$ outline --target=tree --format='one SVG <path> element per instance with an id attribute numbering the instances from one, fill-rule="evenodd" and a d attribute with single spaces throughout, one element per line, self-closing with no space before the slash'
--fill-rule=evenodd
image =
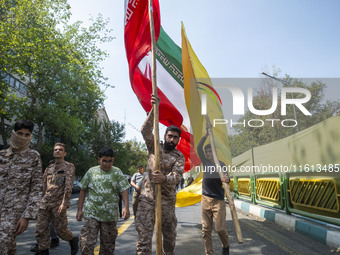
<path id="1" fill-rule="evenodd" d="M 44 168 L 52 157 L 53 144 L 60 141 L 66 144 L 68 155 L 66 159 L 76 164 L 77 176 L 81 176 L 91 167 L 98 164 L 97 159 L 97 152 L 104 146 L 112 147 L 117 153 L 115 165 L 119 167 L 127 174 L 136 169 L 138 163 L 146 164 L 145 149 L 142 144 L 135 141 L 124 142 L 125 126 L 115 121 L 98 123 L 96 113 L 97 109 L 103 104 L 104 94 L 101 88 L 108 88 L 107 78 L 103 76 L 99 63 L 108 56 L 106 52 L 100 49 L 98 45 L 111 40 L 110 31 L 106 29 L 107 21 L 100 15 L 92 20 L 92 24 L 87 28 L 83 28 L 81 21 L 69 25 L 70 7 L 66 0 L 0 0 L 0 78 L 1 134 L 5 143 L 9 135 L 4 128 L 4 120 L 11 121 L 13 117 L 31 119 L 36 123 L 35 136 L 35 147 L 41 154 Z M 17 97 L 14 91 L 10 89 L 8 79 L 9 75 L 17 77 L 25 84 L 26 99 Z"/>
<path id="2" fill-rule="evenodd" d="M 98 164 L 97 158 L 99 150 L 104 146 L 113 148 L 115 151 L 115 158 L 114 165 L 122 170 L 123 173 L 131 175 L 135 172 L 139 164 L 146 165 L 148 156 L 145 145 L 143 143 L 133 140 L 124 142 L 123 140 L 125 136 L 125 126 L 117 121 L 109 121 L 99 122 L 95 119 L 88 130 L 82 138 L 84 145 L 82 148 L 82 152 L 78 151 L 73 153 L 78 156 L 72 158 L 72 162 L 76 162 L 79 167 L 77 171 L 77 176 L 83 176 L 88 169 L 93 166 Z"/>
<path id="3" fill-rule="evenodd" d="M 66 144 L 68 153 L 67 159 L 75 164 L 78 175 L 97 163 L 97 158 L 93 156 L 87 134 L 91 128 L 92 121 L 96 118 L 96 111 L 103 104 L 104 96 L 101 86 L 105 89 L 108 85 L 107 80 L 103 75 L 99 63 L 107 57 L 107 53 L 99 48 L 100 43 L 107 42 L 112 39 L 109 35 L 110 31 L 106 29 L 107 21 L 100 16 L 92 20 L 92 24 L 87 28 L 82 28 L 80 22 L 69 25 L 70 7 L 66 0 L 0 0 L 0 79 L 1 132 L 5 143 L 9 134 L 4 131 L 4 119 L 11 121 L 12 117 L 32 119 L 36 124 L 34 135 L 35 148 L 41 153 L 44 166 L 46 166 L 51 158 L 54 143 L 60 141 Z M 19 78 L 25 85 L 27 101 L 20 100 L 10 91 L 8 82 L 6 78 L 9 74 Z"/>
<path id="4" fill-rule="evenodd" d="M 281 114 L 281 97 L 279 92 L 278 94 L 278 106 L 276 111 L 270 115 L 262 116 L 256 115 L 248 110 L 243 117 L 238 120 L 238 122 L 245 121 L 246 125 L 245 126 L 239 125 L 234 128 L 238 134 L 229 136 L 232 156 L 236 156 L 253 147 L 269 143 L 283 138 L 296 133 L 296 127 L 285 127 L 280 123 L 284 119 L 295 119 L 294 114 L 293 105 L 287 105 L 287 115 L 283 117 Z M 266 83 L 254 93 L 253 102 L 254 109 L 265 110 L 270 108 L 272 104 L 272 91 L 273 87 L 278 87 L 279 91 L 284 87 L 294 87 L 304 88 L 310 91 L 311 95 L 311 99 L 303 105 L 313 115 L 309 116 L 304 115 L 299 109 L 296 109 L 296 119 L 298 123 L 299 132 L 326 119 L 338 113 L 340 108 L 338 103 L 334 101 L 324 101 L 324 92 L 327 86 L 327 85 L 319 81 L 315 81 L 309 84 L 305 84 L 301 80 L 293 79 L 286 74 L 284 86 L 280 83 L 273 83 L 273 80 L 266 79 Z M 264 125 L 260 127 L 252 127 L 247 124 L 249 120 L 254 120 L 252 119 L 262 120 Z M 305 96 L 297 92 L 292 95 L 288 94 L 288 96 L 296 98 L 301 98 Z M 279 120 L 281 121 L 266 121 L 269 119 Z M 290 121 L 289 125 L 295 124 Z M 259 125 L 259 120 L 255 125 Z"/>
<path id="5" fill-rule="evenodd" d="M 10 79 L 14 79 L 8 74 L 15 74 L 21 72 L 11 63 L 17 60 L 16 59 L 19 48 L 23 49 L 23 48 L 18 39 L 22 33 L 21 25 L 24 24 L 27 19 L 27 14 L 26 10 L 23 6 L 17 7 L 18 5 L 16 1 L 0 0 L 0 56 L 1 54 L 0 63 L 0 116 L 1 120 L 0 125 L 2 139 L 5 147 L 7 147 L 7 138 L 9 137 L 9 133 L 5 126 L 5 120 L 11 122 L 13 117 L 18 114 L 18 108 L 20 108 L 25 99 L 16 95 L 15 91 L 10 88 Z"/>
<path id="6" fill-rule="evenodd" d="M 3 146 L 6 148 L 8 146 L 7 142 L 7 138 L 10 136 L 10 132 L 11 130 L 5 128 L 5 120 L 11 121 L 13 117 L 19 114 L 19 110 L 22 106 L 27 100 L 27 98 L 23 97 L 18 97 L 14 91 L 10 89 L 8 79 L 9 81 L 10 76 L 3 72 L 0 72 L 0 123 L 1 137 L 3 142 Z"/>
<path id="7" fill-rule="evenodd" d="M 70 15 L 69 6 L 66 0 L 54 1 L 49 0 L 17 1 L 1 0 L 1 5 L 6 11 L 1 11 L 1 19 L 5 22 L 1 22 L 0 51 L 4 57 L 0 63 L 2 69 L 9 73 L 19 75 L 26 84 L 26 92 L 29 98 L 26 105 L 21 110 L 21 117 L 32 119 L 37 125 L 37 142 L 36 149 L 40 149 L 43 142 L 43 133 L 45 129 L 56 129 L 52 133 L 64 140 L 71 140 L 72 144 L 80 143 L 78 138 L 95 115 L 96 111 L 103 102 L 104 94 L 100 89 L 100 85 L 107 86 L 105 77 L 103 77 L 99 63 L 108 55 L 98 47 L 98 43 L 105 42 L 112 40 L 106 27 L 107 22 L 99 15 L 88 29 L 82 28 L 80 22 L 71 25 L 67 25 Z"/>
<path id="8" fill-rule="evenodd" d="M 137 172 L 137 166 L 140 165 L 146 166 L 148 157 L 148 153 L 145 144 L 141 142 L 139 142 L 135 140 L 130 140 L 123 143 L 122 149 L 118 155 L 117 153 L 117 158 L 115 161 L 115 165 L 119 166 L 119 167 L 125 174 L 132 175 Z"/>

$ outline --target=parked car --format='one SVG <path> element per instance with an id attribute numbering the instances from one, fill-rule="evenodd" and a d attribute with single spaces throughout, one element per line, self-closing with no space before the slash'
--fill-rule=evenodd
<path id="1" fill-rule="evenodd" d="M 79 193 L 81 189 L 80 188 L 79 183 L 80 182 L 75 180 L 73 184 L 72 193 Z"/>

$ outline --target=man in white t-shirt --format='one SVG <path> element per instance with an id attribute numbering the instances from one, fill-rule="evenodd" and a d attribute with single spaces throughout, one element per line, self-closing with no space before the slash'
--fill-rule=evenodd
<path id="1" fill-rule="evenodd" d="M 130 185 L 131 184 L 135 189 L 133 195 L 133 202 L 132 200 L 133 212 L 134 216 L 136 216 L 137 209 L 138 205 L 138 200 L 140 193 L 141 189 L 141 185 L 143 181 L 146 174 L 145 172 L 144 174 L 144 170 L 142 165 L 138 165 L 137 169 L 138 171 L 139 172 L 135 173 L 131 179 Z"/>

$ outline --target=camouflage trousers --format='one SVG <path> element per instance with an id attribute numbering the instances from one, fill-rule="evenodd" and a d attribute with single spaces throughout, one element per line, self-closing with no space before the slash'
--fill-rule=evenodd
<path id="1" fill-rule="evenodd" d="M 67 216 L 66 212 L 59 215 L 58 212 L 58 207 L 52 209 L 39 209 L 37 217 L 36 225 L 36 229 L 35 233 L 38 244 L 40 250 L 44 250 L 49 249 L 50 245 L 50 222 L 52 222 L 56 231 L 57 235 L 64 241 L 68 241 L 72 240 L 74 236 L 68 227 L 68 223 Z"/>
<path id="2" fill-rule="evenodd" d="M 136 247 L 137 254 L 139 255 L 144 254 L 142 255 L 152 254 L 152 238 L 154 229 L 155 219 L 155 206 L 142 200 L 138 204 L 138 208 L 135 220 L 135 224 L 138 235 L 138 239 Z M 173 255 L 174 253 L 176 239 L 176 235 L 177 219 L 175 213 L 175 201 L 166 201 L 162 198 L 162 222 L 163 244 L 163 254 L 169 255 Z"/>
<path id="3" fill-rule="evenodd" d="M 104 222 L 98 221 L 93 218 L 85 218 L 85 222 L 80 234 L 80 250 L 82 255 L 93 255 L 95 246 L 97 242 L 98 231 L 100 234 L 100 250 L 99 255 L 113 255 L 115 248 L 115 243 L 118 233 L 116 226 L 116 221 L 108 222 Z"/>
<path id="4" fill-rule="evenodd" d="M 133 195 L 132 201 L 133 213 L 136 218 L 136 214 L 138 206 L 138 201 L 140 194 L 140 192 L 135 191 L 134 190 Z"/>
<path id="5" fill-rule="evenodd" d="M 226 226 L 226 205 L 224 200 L 219 200 L 202 195 L 202 200 L 201 204 L 202 210 L 202 237 L 204 242 L 205 250 L 205 255 L 212 255 L 214 254 L 213 250 L 212 239 L 213 219 L 215 222 L 215 229 L 219 236 L 223 247 L 225 248 L 229 246 L 228 234 Z"/>
<path id="6" fill-rule="evenodd" d="M 16 237 L 14 233 L 14 229 L 19 219 L 19 217 L 14 213 L 7 211 L 2 211 L 0 217 L 0 255 L 15 255 L 16 253 L 16 243 L 15 239 Z"/>

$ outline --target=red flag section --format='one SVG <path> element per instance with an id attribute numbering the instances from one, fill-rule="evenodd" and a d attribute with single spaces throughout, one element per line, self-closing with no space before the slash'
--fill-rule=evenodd
<path id="1" fill-rule="evenodd" d="M 150 26 L 148 8 L 148 0 L 125 0 L 125 28 L 124 33 L 126 53 L 130 71 L 130 80 L 133 88 L 135 87 L 133 83 L 133 76 L 135 69 L 144 56 L 151 50 L 151 45 Z M 160 28 L 160 17 L 159 4 L 158 0 L 153 0 L 153 6 L 154 20 L 155 32 L 156 42 L 159 36 Z"/>

